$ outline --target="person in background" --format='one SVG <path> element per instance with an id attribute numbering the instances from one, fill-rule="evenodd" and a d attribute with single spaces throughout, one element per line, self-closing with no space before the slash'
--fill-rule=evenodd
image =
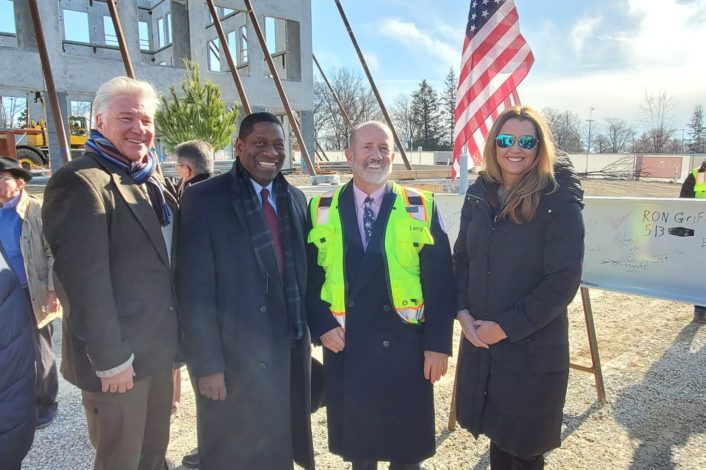
<path id="1" fill-rule="evenodd" d="M 177 199 L 181 200 L 186 189 L 192 185 L 207 180 L 213 176 L 214 162 L 213 148 L 208 142 L 201 140 L 192 140 L 181 143 L 175 148 L 176 160 L 176 168 L 179 179 L 177 187 Z M 174 372 L 174 391 L 172 405 L 172 415 L 176 415 L 181 399 L 181 367 L 185 364 L 181 362 L 176 362 Z M 198 450 L 183 457 L 182 465 L 187 468 L 199 468 Z M 193 391 L 198 392 L 195 386 Z"/>
<path id="2" fill-rule="evenodd" d="M 25 191 L 24 185 L 31 180 L 31 174 L 20 166 L 16 160 L 0 156 L 0 241 L 9 257 L 19 281 L 31 303 L 34 314 L 36 377 L 37 427 L 42 428 L 51 424 L 57 414 L 58 375 L 52 337 L 53 331 L 53 320 L 61 316 L 61 307 L 53 285 L 52 270 L 54 262 L 49 246 L 44 239 L 41 216 L 41 203 Z"/>
<path id="3" fill-rule="evenodd" d="M 453 282 L 449 242 L 431 193 L 399 185 L 389 180 L 395 153 L 392 132 L 384 123 L 371 121 L 357 125 L 352 131 L 345 154 L 353 173 L 352 181 L 336 190 L 313 198 L 310 204 L 309 261 L 309 287 L 307 297 L 307 310 L 312 337 L 324 347 L 324 386 L 330 451 L 352 462 L 353 470 L 375 470 L 379 461 L 389 461 L 391 470 L 412 470 L 420 468 L 420 462 L 436 453 L 433 384 L 445 374 L 450 351 L 454 309 Z"/>
<path id="4" fill-rule="evenodd" d="M 176 160 L 176 169 L 179 179 L 179 183 L 177 188 L 178 194 L 178 199 L 180 200 L 186 188 L 192 185 L 211 178 L 214 174 L 214 154 L 212 146 L 208 142 L 201 140 L 191 140 L 180 144 L 175 148 Z"/>
<path id="5" fill-rule="evenodd" d="M 11 259 L 0 243 L 0 372 L 0 438 L 0 467 L 4 470 L 20 470 L 22 461 L 32 445 L 36 427 L 35 374 L 34 320 L 30 303 L 16 273 Z"/>
<path id="6" fill-rule="evenodd" d="M 680 198 L 689 198 L 706 199 L 706 159 L 704 159 L 700 167 L 694 168 L 683 182 L 680 193 Z M 694 315 L 693 322 L 706 323 L 706 306 L 696 305 L 694 307 Z"/>
<path id="7" fill-rule="evenodd" d="M 159 99 L 150 83 L 125 77 L 115 77 L 98 88 L 93 105 L 97 127 L 91 131 L 83 156 L 66 164 L 51 177 L 46 188 L 42 213 L 45 235 L 54 256 L 55 284 L 64 308 L 62 373 L 67 380 L 81 389 L 90 439 L 96 451 L 94 470 L 163 470 L 168 442 L 173 385 L 172 374 L 177 348 L 177 318 L 172 276 L 172 239 L 177 202 L 165 188 L 154 149 L 154 115 Z"/>
<path id="8" fill-rule="evenodd" d="M 580 282 L 584 247 L 584 229 L 581 212 L 583 191 L 570 163 L 556 161 L 550 129 L 544 117 L 532 108 L 515 106 L 500 113 L 489 132 L 484 150 L 484 170 L 468 189 L 462 209 L 460 228 L 453 255 L 457 293 L 457 316 L 465 335 L 458 361 L 456 410 L 460 424 L 474 435 L 485 434 L 490 440 L 490 462 L 492 470 L 544 468 L 544 453 L 560 445 L 561 424 L 569 371 L 569 352 L 567 307 L 576 294 Z"/>
<path id="9" fill-rule="evenodd" d="M 310 414 L 310 342 L 304 307 L 304 295 L 307 283 L 305 246 L 306 198 L 302 192 L 289 184 L 280 172 L 286 158 L 284 129 L 277 117 L 269 113 L 254 113 L 246 117 L 240 125 L 235 147 L 238 156 L 232 170 L 190 187 L 181 200 L 178 245 L 177 287 L 182 342 L 189 370 L 197 385 L 198 452 L 201 470 L 248 469 L 292 469 L 294 462 L 307 469 L 314 469 Z"/>

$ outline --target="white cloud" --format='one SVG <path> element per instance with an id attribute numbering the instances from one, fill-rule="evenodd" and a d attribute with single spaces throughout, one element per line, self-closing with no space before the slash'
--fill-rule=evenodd
<path id="1" fill-rule="evenodd" d="M 378 58 L 376 54 L 372 52 L 365 52 L 364 51 L 363 56 L 368 67 L 371 72 L 374 72 L 379 70 L 379 62 Z"/>
<path id="2" fill-rule="evenodd" d="M 409 22 L 403 21 L 397 18 L 387 18 L 382 20 L 378 33 L 393 39 L 407 47 L 419 53 L 424 53 L 437 60 L 445 64 L 453 64 L 456 68 L 460 64 L 461 50 L 461 45 L 453 47 L 442 41 L 419 29 L 416 24 Z"/>
<path id="3" fill-rule="evenodd" d="M 602 19 L 598 17 L 583 17 L 573 25 L 571 31 L 571 38 L 574 51 L 579 57 L 583 56 L 584 47 L 587 41 L 589 41 L 593 39 L 598 26 L 601 23 Z"/>

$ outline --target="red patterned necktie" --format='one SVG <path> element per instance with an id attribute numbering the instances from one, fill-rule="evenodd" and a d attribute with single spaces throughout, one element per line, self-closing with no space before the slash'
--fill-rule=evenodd
<path id="1" fill-rule="evenodd" d="M 283 273 L 284 263 L 281 236 L 277 214 L 269 201 L 269 189 L 263 188 L 260 193 L 262 200 L 262 207 L 264 216 L 273 240 L 274 248 L 280 273 Z"/>

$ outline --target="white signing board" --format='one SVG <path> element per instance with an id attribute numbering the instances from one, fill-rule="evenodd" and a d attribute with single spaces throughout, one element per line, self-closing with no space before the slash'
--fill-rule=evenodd
<path id="1" fill-rule="evenodd" d="M 679 301 L 693 304 L 706 305 L 706 200 L 684 199 L 586 197 L 583 214 L 586 233 L 586 245 L 582 277 L 584 286 L 630 293 Z"/>

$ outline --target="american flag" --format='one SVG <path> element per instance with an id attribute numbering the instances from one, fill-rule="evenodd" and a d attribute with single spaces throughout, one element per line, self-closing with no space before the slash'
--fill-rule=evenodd
<path id="1" fill-rule="evenodd" d="M 516 88 L 527 75 L 534 61 L 533 54 L 520 32 L 518 14 L 513 0 L 472 0 L 463 48 L 461 68 L 456 96 L 452 181 L 458 176 L 460 157 L 465 145 L 475 165 L 480 164 L 486 135 L 496 117 L 505 109 L 520 103 Z"/>

